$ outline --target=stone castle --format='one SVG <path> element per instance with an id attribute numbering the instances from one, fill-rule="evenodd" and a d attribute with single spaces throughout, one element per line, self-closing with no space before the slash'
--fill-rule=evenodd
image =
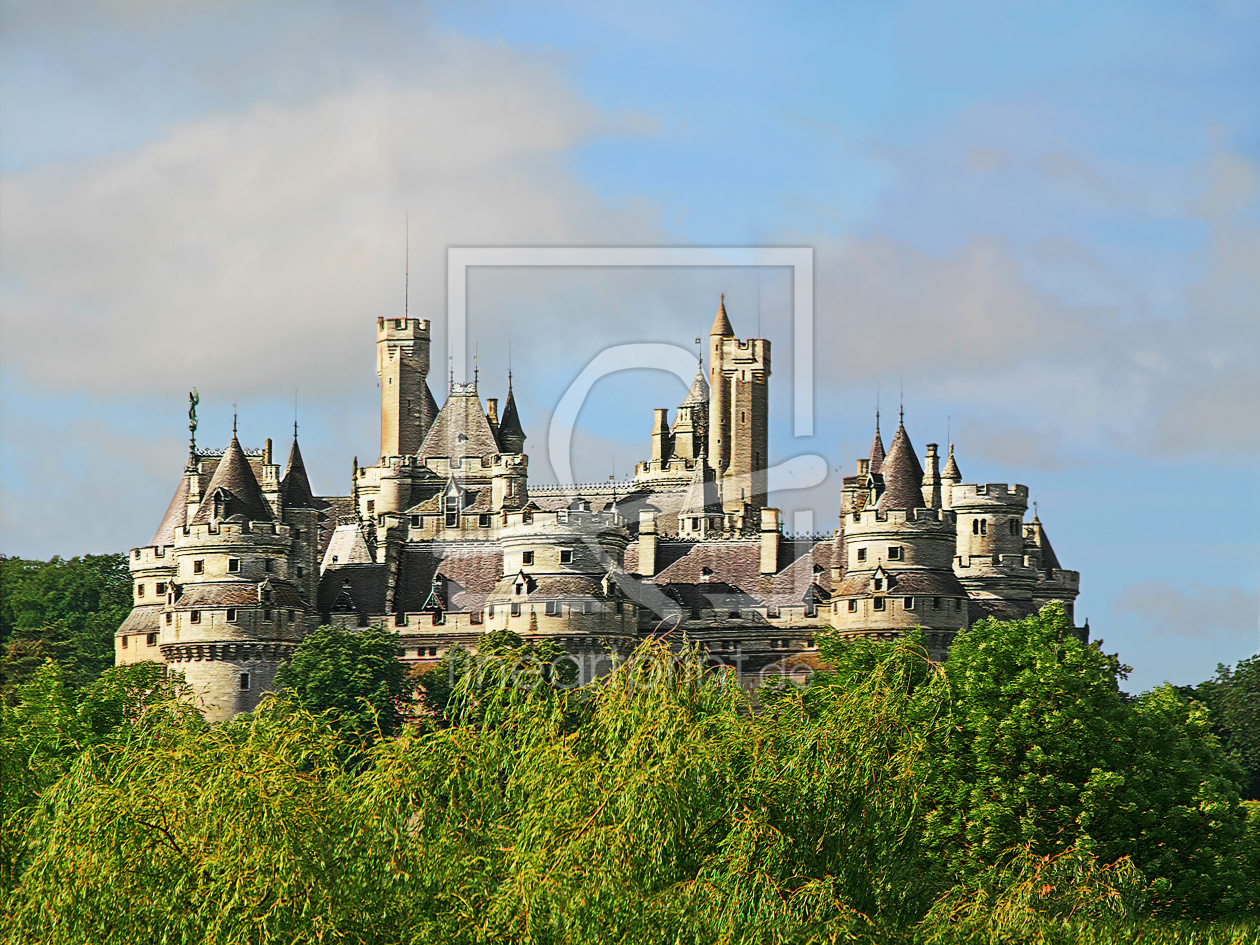
<path id="1" fill-rule="evenodd" d="M 943 461 L 934 443 L 920 460 L 901 422 L 885 452 L 877 416 L 871 453 L 842 481 L 840 525 L 829 535 L 785 535 L 779 510 L 765 505 L 771 342 L 737 339 L 722 302 L 709 335 L 709 373 L 700 370 L 671 423 L 668 409 L 655 409 L 649 457 L 629 480 L 582 486 L 530 486 L 523 430 L 509 378 L 505 400 L 481 400 L 477 383 L 452 383 L 440 409 L 429 387 L 430 322 L 413 318 L 377 319 L 377 364 L 381 393 L 381 455 L 375 465 L 353 467 L 348 496 L 315 496 L 295 436 L 282 473 L 269 441 L 259 450 L 244 450 L 234 434 L 224 450 L 191 449 L 186 468 L 150 545 L 129 552 L 136 606 L 116 634 L 117 663 L 158 660 L 185 673 L 212 721 L 253 709 L 302 638 L 320 625 L 383 626 L 399 633 L 400 660 L 431 665 L 455 645 L 473 649 L 484 632 L 509 629 L 527 641 L 553 639 L 573 658 L 583 682 L 599 677 L 647 636 L 668 634 L 701 643 L 714 663 L 731 667 L 750 685 L 773 674 L 790 675 L 814 665 L 816 633 L 889 639 L 920 626 L 933 658 L 944 659 L 955 633 L 984 617 L 1020 618 L 1057 599 L 1072 615 L 1080 574 L 1062 568 L 1036 515 L 1027 521 L 1028 491 L 1024 485 L 964 484 L 952 447 Z"/>

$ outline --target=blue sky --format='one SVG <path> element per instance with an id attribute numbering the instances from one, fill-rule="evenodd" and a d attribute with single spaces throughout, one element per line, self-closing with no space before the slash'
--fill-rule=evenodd
<path id="1" fill-rule="evenodd" d="M 721 291 L 739 334 L 765 334 L 775 346 L 773 453 L 825 455 L 834 473 L 819 488 L 777 499 L 832 528 L 840 478 L 868 448 L 877 387 L 888 419 L 903 388 L 908 429 L 917 447 L 952 436 L 966 480 L 1026 482 L 1064 564 L 1083 572 L 1078 612 L 1134 670 L 1131 688 L 1198 681 L 1260 643 L 1260 173 L 1260 3 L 437 4 L 0 2 L 0 548 L 35 557 L 126 549 L 149 539 L 183 463 L 186 390 L 202 391 L 202 443 L 222 445 L 237 403 L 244 440 L 285 439 L 297 391 L 305 451 L 318 491 L 343 493 L 352 456 L 372 461 L 378 434 L 371 320 L 401 309 L 404 218 L 411 226 L 411 311 L 437 318 L 445 306 L 444 249 L 452 245 L 809 245 L 816 251 L 815 436 L 791 437 L 790 288 L 784 271 L 476 271 L 469 282 L 471 332 L 486 396 L 502 395 L 510 342 L 535 479 L 551 475 L 542 447 L 551 408 L 584 365 L 606 345 L 646 339 L 687 345 L 706 330 Z M 582 412 L 575 467 L 580 477 L 624 474 L 646 451 L 651 407 L 676 404 L 684 390 L 666 375 L 632 373 L 600 381 Z"/>

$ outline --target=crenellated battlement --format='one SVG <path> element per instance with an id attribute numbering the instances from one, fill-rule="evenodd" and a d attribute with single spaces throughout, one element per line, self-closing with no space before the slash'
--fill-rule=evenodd
<path id="1" fill-rule="evenodd" d="M 1027 486 L 1020 484 L 988 483 L 984 484 L 964 484 L 951 486 L 951 504 L 954 509 L 964 510 L 970 508 L 1009 507 L 1013 506 L 1022 509 L 1027 509 L 1029 491 Z"/>

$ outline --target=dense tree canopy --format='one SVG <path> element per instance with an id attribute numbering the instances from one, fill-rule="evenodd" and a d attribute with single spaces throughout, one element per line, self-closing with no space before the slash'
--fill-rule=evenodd
<path id="1" fill-rule="evenodd" d="M 313 713 L 332 712 L 332 724 L 346 733 L 366 737 L 376 734 L 393 735 L 397 733 L 404 717 L 407 692 L 404 667 L 401 662 L 397 635 L 379 628 L 352 630 L 323 626 L 300 642 L 291 661 L 282 668 L 276 679 L 277 688 L 288 691 L 299 705 Z"/>
<path id="2" fill-rule="evenodd" d="M 1234 667 L 1219 665 L 1215 677 L 1194 687 L 1184 687 L 1184 694 L 1203 703 L 1209 708 L 1212 729 L 1228 752 L 1239 762 L 1245 773 L 1244 793 L 1253 800 L 1260 800 L 1260 655 L 1239 661 Z"/>
<path id="3" fill-rule="evenodd" d="M 62 667 L 64 683 L 72 689 L 86 686 L 114 662 L 113 635 L 132 608 L 132 584 L 125 555 L 87 556 L 65 560 L 55 557 L 47 563 L 0 555 L 0 690 L 11 694 L 15 686 L 32 676 L 44 659 L 53 659 Z"/>

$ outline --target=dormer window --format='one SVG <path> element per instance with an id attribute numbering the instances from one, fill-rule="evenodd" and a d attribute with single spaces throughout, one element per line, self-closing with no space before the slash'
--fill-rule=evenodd
<path id="1" fill-rule="evenodd" d="M 882 579 L 874 579 L 873 586 L 875 591 L 879 591 L 883 590 L 883 585 L 884 583 Z"/>

